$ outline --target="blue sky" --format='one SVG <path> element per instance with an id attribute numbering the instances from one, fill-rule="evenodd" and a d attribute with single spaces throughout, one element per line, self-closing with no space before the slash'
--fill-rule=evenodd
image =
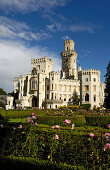
<path id="1" fill-rule="evenodd" d="M 104 81 L 104 77 L 106 70 L 107 65 L 110 60 L 109 48 L 110 42 L 110 0 L 94 0 L 90 1 L 86 0 L 21 0 L 0 0 L 0 87 L 5 89 L 8 93 L 9 92 L 13 91 L 13 78 L 22 74 L 26 75 L 31 69 L 30 59 L 42 57 L 46 55 L 54 61 L 53 68 L 55 70 L 61 70 L 61 58 L 60 54 L 64 47 L 64 40 L 69 39 L 73 39 L 75 42 L 75 49 L 78 54 L 77 65 L 81 65 L 83 69 L 99 69 L 101 72 L 101 81 Z"/>

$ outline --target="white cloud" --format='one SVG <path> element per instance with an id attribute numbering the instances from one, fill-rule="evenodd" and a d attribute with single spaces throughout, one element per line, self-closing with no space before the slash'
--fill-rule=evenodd
<path id="1" fill-rule="evenodd" d="M 70 25 L 68 29 L 69 31 L 74 32 L 85 32 L 94 33 L 94 26 L 84 25 Z"/>
<path id="2" fill-rule="evenodd" d="M 16 77 L 20 75 L 24 75 L 28 74 L 28 73 L 31 69 L 31 58 L 37 58 L 44 57 L 44 48 L 36 46 L 31 48 L 27 47 L 26 45 L 21 42 L 10 41 L 6 41 L 2 40 L 1 42 L 0 40 L 0 87 L 1 87 L 8 91 L 8 92 L 13 90 L 13 78 Z M 48 54 L 49 58 L 51 58 L 54 62 L 53 67 L 54 65 L 54 69 L 52 70 L 60 70 L 61 64 L 61 60 L 56 54 L 49 51 L 45 48 L 45 54 L 49 53 Z"/>
<path id="3" fill-rule="evenodd" d="M 0 17 L 0 38 L 15 39 L 20 39 L 32 41 L 30 40 L 37 40 L 35 41 L 43 39 L 50 38 L 51 36 L 45 32 L 46 31 L 41 30 L 37 32 L 35 29 L 35 31 L 31 31 L 31 28 L 23 22 L 18 22 L 15 20 L 11 20 L 8 18 L 1 16 Z"/>
<path id="4" fill-rule="evenodd" d="M 67 35 L 66 35 L 62 37 L 63 40 L 67 40 L 72 39 Z"/>
<path id="5" fill-rule="evenodd" d="M 94 33 L 94 28 L 96 27 L 92 25 L 82 24 L 65 24 L 64 26 L 64 24 L 60 22 L 61 23 L 57 22 L 55 23 L 53 25 L 53 23 L 49 25 L 46 25 L 46 28 L 50 31 L 54 32 L 59 31 L 63 31 L 78 32 L 85 32 Z"/>
<path id="6" fill-rule="evenodd" d="M 5 10 L 12 11 L 16 11 L 14 12 L 18 11 L 21 12 L 25 13 L 23 12 L 37 11 L 41 9 L 46 10 L 46 11 L 52 9 L 53 7 L 60 6 L 64 6 L 66 4 L 67 0 L 0 0 L 0 8 Z"/>

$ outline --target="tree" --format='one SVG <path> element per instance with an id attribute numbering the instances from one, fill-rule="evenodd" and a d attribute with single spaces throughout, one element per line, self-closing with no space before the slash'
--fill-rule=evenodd
<path id="1" fill-rule="evenodd" d="M 7 95 L 7 94 L 1 87 L 0 90 L 0 95 Z"/>
<path id="2" fill-rule="evenodd" d="M 72 100 L 72 104 L 75 105 L 79 105 L 80 99 L 78 97 L 77 92 L 74 92 L 73 95 Z"/>
<path id="3" fill-rule="evenodd" d="M 108 109 L 110 109 L 110 60 L 106 69 L 105 82 L 105 97 L 104 106 Z"/>

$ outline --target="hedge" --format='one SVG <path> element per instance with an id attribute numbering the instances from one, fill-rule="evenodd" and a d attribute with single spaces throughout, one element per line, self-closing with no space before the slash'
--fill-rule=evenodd
<path id="1" fill-rule="evenodd" d="M 98 116 L 85 116 L 86 124 L 87 125 L 92 126 L 96 126 L 105 127 L 107 126 L 105 125 L 110 123 L 110 116 L 102 116 L 104 117 Z"/>
<path id="2" fill-rule="evenodd" d="M 89 110 L 91 108 L 91 104 L 81 104 L 82 109 L 87 110 Z"/>
<path id="3" fill-rule="evenodd" d="M 23 169 L 30 170 L 52 170 L 50 169 L 59 170 L 84 170 L 85 168 L 80 166 L 76 166 L 68 165 L 64 163 L 58 163 L 44 160 L 40 160 L 36 158 L 26 157 L 17 157 L 9 156 L 11 157 L 4 158 L 0 158 L 0 169 L 3 170 L 25 170 Z"/>
<path id="4" fill-rule="evenodd" d="M 36 120 L 37 122 L 37 123 L 49 125 L 51 126 L 56 125 L 63 125 L 63 121 L 66 119 L 72 120 L 70 121 L 76 125 L 74 126 L 82 126 L 86 124 L 85 117 L 83 116 L 46 116 L 42 117 L 38 116 Z"/>

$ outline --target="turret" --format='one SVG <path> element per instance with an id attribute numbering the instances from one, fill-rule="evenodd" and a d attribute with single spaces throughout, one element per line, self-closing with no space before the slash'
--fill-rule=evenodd
<path id="1" fill-rule="evenodd" d="M 65 72 L 65 78 L 67 79 L 71 77 L 75 78 L 73 79 L 78 79 L 77 72 L 77 68 L 76 64 L 77 54 L 75 50 L 74 51 L 74 46 L 75 44 L 73 40 L 66 40 L 64 43 L 64 50 L 61 54 L 62 58 L 62 71 Z"/>

